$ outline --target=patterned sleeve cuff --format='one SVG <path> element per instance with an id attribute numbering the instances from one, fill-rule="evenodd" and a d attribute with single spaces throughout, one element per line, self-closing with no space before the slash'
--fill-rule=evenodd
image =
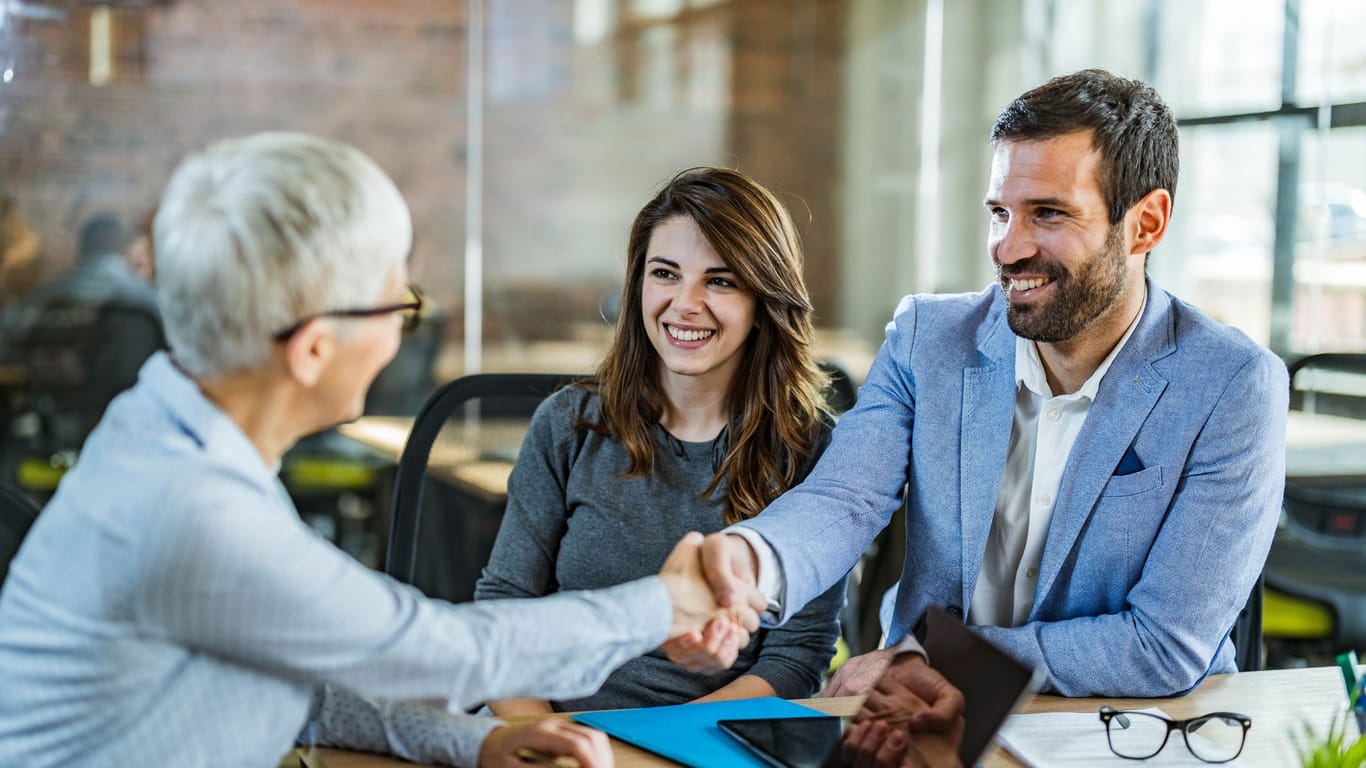
<path id="1" fill-rule="evenodd" d="M 474 767 L 477 763 L 479 749 L 489 732 L 506 724 L 495 718 L 448 713 L 438 706 L 416 701 L 395 701 L 367 698 L 343 689 L 326 686 L 321 694 L 321 702 L 315 701 L 315 718 L 304 730 L 315 734 L 319 745 L 394 755 L 416 763 Z"/>

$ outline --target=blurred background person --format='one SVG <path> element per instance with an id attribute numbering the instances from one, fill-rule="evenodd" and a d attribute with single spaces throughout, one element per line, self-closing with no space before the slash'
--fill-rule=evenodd
<path id="1" fill-rule="evenodd" d="M 28 226 L 21 214 L 17 200 L 7 193 L 0 192 L 0 318 L 4 317 L 5 309 L 29 291 L 37 280 L 38 256 L 41 240 Z M 0 335 L 0 351 L 4 345 L 4 338 Z"/>
<path id="2" fill-rule="evenodd" d="M 152 230 L 156 212 L 154 207 L 145 213 L 139 222 L 139 227 L 125 250 L 125 262 L 129 269 L 148 284 L 155 284 L 155 267 L 153 258 L 152 237 Z"/>
<path id="3" fill-rule="evenodd" d="M 113 398 L 133 385 L 142 364 L 157 350 L 165 347 L 165 334 L 155 291 L 146 276 L 131 268 L 124 249 L 129 245 L 126 230 L 114 215 L 105 212 L 91 217 L 81 229 L 76 264 L 70 271 L 30 292 L 7 317 L 5 335 L 25 371 L 29 406 L 39 419 L 34 449 L 43 452 L 77 450 Z"/>

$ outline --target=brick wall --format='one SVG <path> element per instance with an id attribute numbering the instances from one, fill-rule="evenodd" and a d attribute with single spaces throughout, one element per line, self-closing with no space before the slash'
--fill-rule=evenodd
<path id="1" fill-rule="evenodd" d="M 744 0 L 685 11 L 670 19 L 619 17 L 601 41 L 576 41 L 569 0 L 486 0 L 485 245 L 489 342 L 525 334 L 554 334 L 556 325 L 591 319 L 601 295 L 616 290 L 628 226 L 638 207 L 677 169 L 706 162 L 736 166 L 774 187 L 792 208 L 808 249 L 808 280 L 826 317 L 833 311 L 836 151 L 843 3 L 835 1 Z M 168 0 L 143 7 L 112 10 L 114 79 L 101 87 L 88 83 L 90 6 L 70 4 L 64 20 L 21 20 L 16 24 L 14 82 L 0 85 L 0 186 L 19 199 L 27 221 L 43 237 L 44 270 L 52 275 L 70 266 L 79 225 L 95 212 L 111 211 L 134 223 L 152 204 L 180 157 L 214 139 L 269 129 L 303 130 L 351 142 L 369 154 L 392 176 L 409 201 L 418 234 L 417 272 L 433 297 L 458 315 L 450 330 L 458 339 L 462 298 L 465 185 L 465 3 L 451 0 Z M 545 286 L 560 286 L 561 301 L 547 302 Z"/>

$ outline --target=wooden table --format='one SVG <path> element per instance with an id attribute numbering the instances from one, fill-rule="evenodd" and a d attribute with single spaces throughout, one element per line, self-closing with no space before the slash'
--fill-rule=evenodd
<path id="1" fill-rule="evenodd" d="M 511 459 L 520 443 L 527 425 L 526 420 L 486 421 L 478 427 L 478 436 L 474 438 L 455 429 L 444 430 L 434 443 L 428 465 L 428 473 L 433 477 L 491 503 L 502 504 L 506 499 L 507 480 L 513 466 Z M 366 446 L 395 463 L 399 461 L 413 422 L 411 417 L 375 417 L 362 418 L 337 428 L 341 434 Z"/>
<path id="2" fill-rule="evenodd" d="M 1292 735 L 1299 735 L 1307 722 L 1322 734 L 1337 713 L 1346 709 L 1346 696 L 1341 674 L 1335 666 L 1308 669 L 1280 670 L 1213 676 L 1187 697 L 1161 699 L 1071 699 L 1055 696 L 1035 696 L 1022 712 L 1097 712 L 1102 703 L 1123 709 L 1158 707 L 1174 718 L 1185 718 L 1213 711 L 1237 711 L 1253 718 L 1242 758 L 1250 765 L 1272 768 L 1298 765 Z M 412 765 L 392 758 L 335 750 L 321 750 L 329 768 L 395 768 Z M 617 768 L 654 768 L 676 764 L 615 739 L 611 740 Z M 802 700 L 798 702 L 832 714 L 847 715 L 856 712 L 860 699 L 852 698 Z M 992 749 L 983 763 L 989 768 L 1022 765 L 997 747 Z M 1180 748 L 1180 743 L 1169 743 L 1168 748 Z"/>

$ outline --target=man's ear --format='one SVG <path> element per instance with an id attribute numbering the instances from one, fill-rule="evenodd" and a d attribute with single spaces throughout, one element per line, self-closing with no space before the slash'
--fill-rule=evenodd
<path id="1" fill-rule="evenodd" d="M 1169 191 L 1160 188 L 1151 191 L 1131 207 L 1127 215 L 1128 222 L 1127 226 L 1132 235 L 1129 254 L 1146 254 L 1154 250 L 1164 237 L 1170 218 L 1172 207 L 1172 197 Z"/>
<path id="2" fill-rule="evenodd" d="M 309 389 L 315 385 L 335 354 L 336 340 L 334 332 L 325 321 L 316 318 L 302 325 L 285 343 L 284 358 L 287 369 L 297 382 Z"/>

